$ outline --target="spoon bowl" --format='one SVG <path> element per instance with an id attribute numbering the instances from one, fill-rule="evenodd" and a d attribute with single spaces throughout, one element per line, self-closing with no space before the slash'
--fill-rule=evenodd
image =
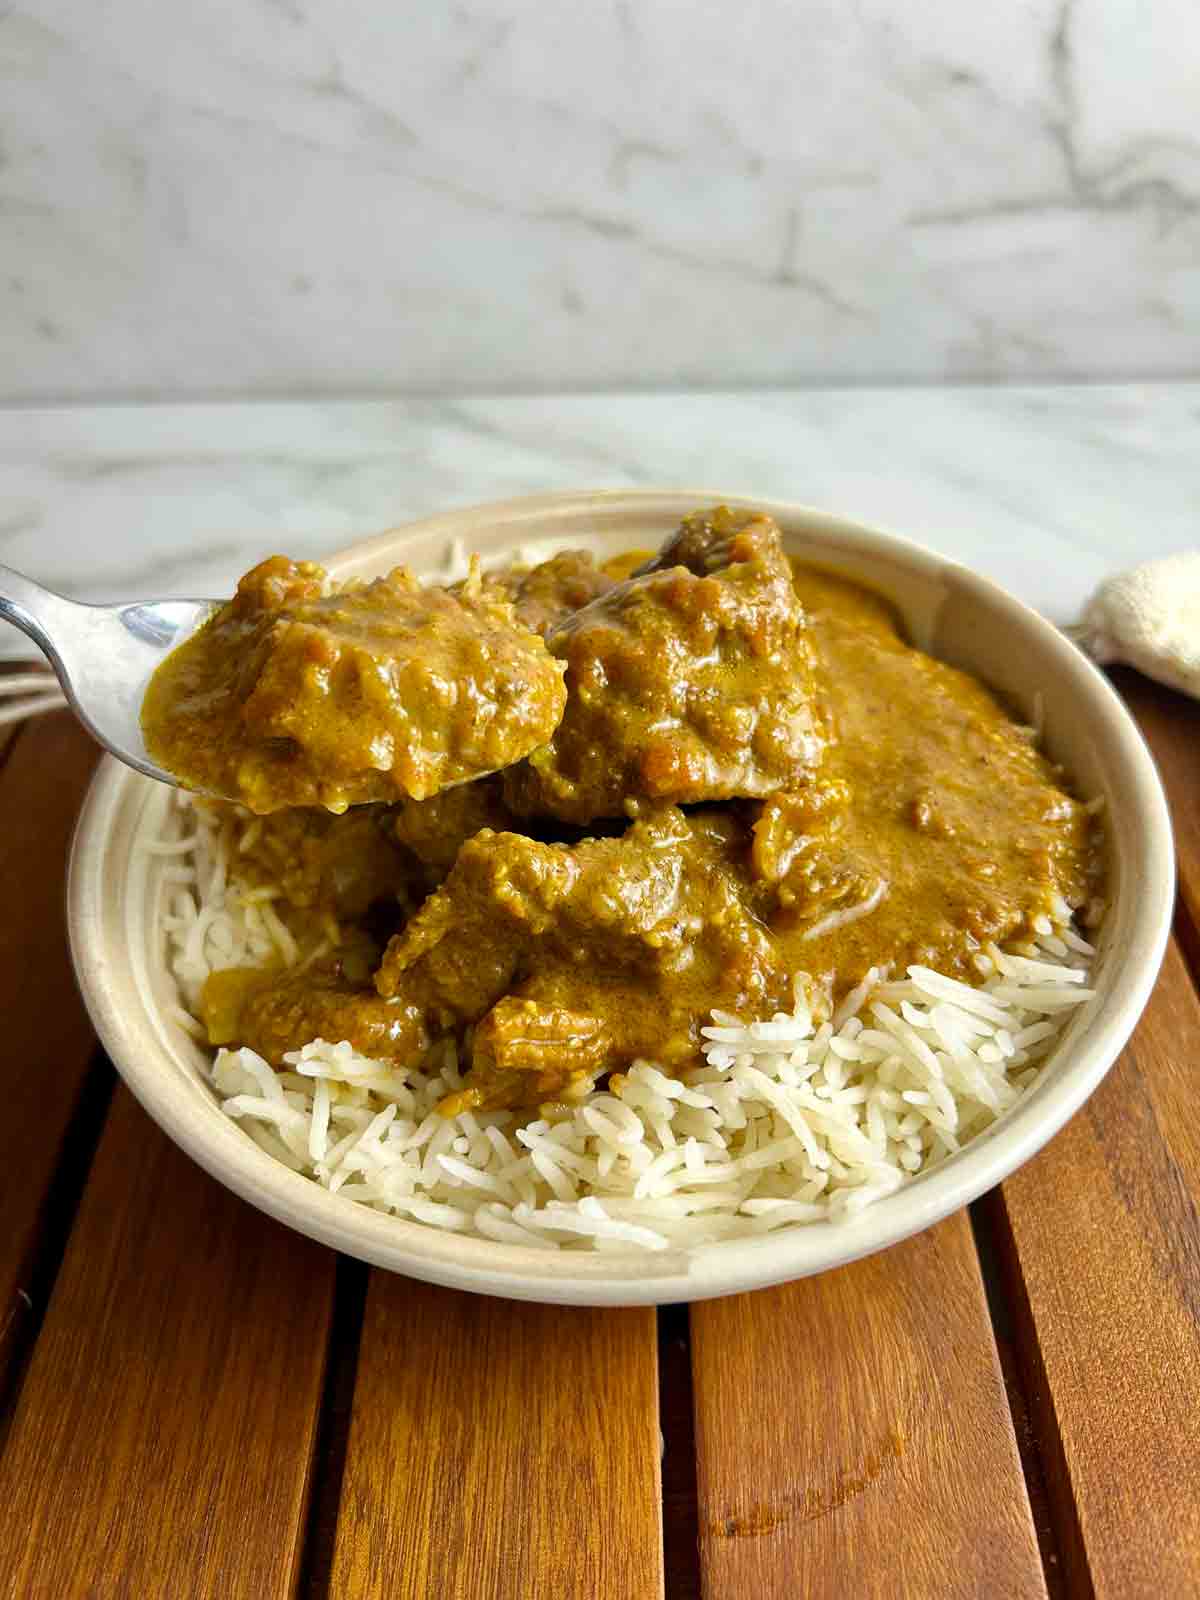
<path id="1" fill-rule="evenodd" d="M 46 656 L 72 709 L 95 739 L 122 762 L 142 774 L 178 788 L 179 780 L 151 759 L 145 745 L 140 718 L 147 683 L 164 657 L 198 629 L 219 605 L 220 601 L 175 599 L 105 605 L 80 604 L 43 587 L 11 569 L 0 567 L 0 617 L 21 629 Z"/>

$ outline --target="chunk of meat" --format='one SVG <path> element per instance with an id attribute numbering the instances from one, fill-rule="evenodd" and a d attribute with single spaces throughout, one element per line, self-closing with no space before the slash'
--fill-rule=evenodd
<path id="1" fill-rule="evenodd" d="M 816 841 L 836 831 L 851 800 L 849 787 L 844 780 L 822 774 L 798 791 L 783 791 L 772 796 L 763 803 L 753 827 L 751 862 L 755 876 L 767 883 L 777 884 L 786 879 L 800 856 L 811 849 Z"/>
<path id="2" fill-rule="evenodd" d="M 499 778 L 485 778 L 449 789 L 423 800 L 405 800 L 390 813 L 396 838 L 439 877 L 444 877 L 452 866 L 462 845 L 484 827 L 500 832 L 512 827 L 514 819 L 504 802 Z"/>
<path id="3" fill-rule="evenodd" d="M 612 1037 L 602 1017 L 520 995 L 511 995 L 500 1000 L 473 1030 L 471 1083 L 443 1110 L 464 1109 L 485 1104 L 537 1103 L 549 1099 L 560 1101 L 585 1095 L 612 1052 Z"/>
<path id="4" fill-rule="evenodd" d="M 505 767 L 544 743 L 557 725 L 565 702 L 562 664 L 550 656 L 540 638 L 517 623 L 510 605 L 480 582 L 477 568 L 458 593 L 422 585 L 402 567 L 373 582 L 328 594 L 322 568 L 274 556 L 243 578 L 233 599 L 159 667 L 144 698 L 143 725 L 150 754 L 189 787 L 239 800 L 257 813 L 318 804 L 338 813 L 351 804 L 434 794 L 448 786 Z"/>
<path id="5" fill-rule="evenodd" d="M 471 1075 L 455 1107 L 525 1104 L 575 1095 L 590 1085 L 596 1074 L 646 1056 L 671 1068 L 697 1057 L 701 1021 L 713 1005 L 759 1014 L 785 1002 L 791 985 L 751 904 L 747 837 L 735 819 L 710 812 L 686 817 L 675 808 L 662 808 L 635 823 L 620 839 L 588 839 L 574 847 L 541 844 L 522 835 L 481 833 L 464 846 L 447 881 L 389 947 L 376 980 L 381 995 L 406 1000 L 443 1026 L 475 1022 Z"/>
<path id="6" fill-rule="evenodd" d="M 569 703 L 550 742 L 505 776 L 505 798 L 518 815 L 547 814 L 576 824 L 625 813 L 641 801 L 687 803 L 765 795 L 803 781 L 817 766 L 825 738 L 820 718 L 814 653 L 776 525 L 769 517 L 720 509 L 690 517 L 653 561 L 551 630 L 546 643 L 566 664 Z"/>
<path id="7" fill-rule="evenodd" d="M 398 1059 L 416 1065 L 431 1040 L 421 1010 L 401 998 L 385 1000 L 372 988 L 350 982 L 337 965 L 282 972 L 260 969 L 233 968 L 215 972 L 206 980 L 198 1006 L 211 1044 L 247 1046 L 279 1069 L 285 1056 L 317 1038 L 332 1042 L 349 1041 L 355 1050 L 369 1057 Z"/>
<path id="8" fill-rule="evenodd" d="M 426 901 L 405 928 L 390 941 L 375 980 L 378 992 L 387 999 L 402 996 L 413 1001 L 445 1028 L 478 1020 L 511 987 L 530 944 L 547 930 L 559 903 L 579 876 L 579 863 L 570 849 L 541 844 L 525 836 L 484 830 L 463 845 L 448 879 Z"/>
<path id="9" fill-rule="evenodd" d="M 409 901 L 414 890 L 424 889 L 419 866 L 395 838 L 390 809 L 379 805 L 364 805 L 337 816 L 321 808 L 292 808 L 254 819 L 235 831 L 237 877 L 254 887 L 273 886 L 281 890 L 281 903 L 288 912 L 329 912 L 338 922 L 360 920 L 377 901 Z M 236 808 L 209 801 L 213 809 L 237 819 Z"/>
<path id="10" fill-rule="evenodd" d="M 544 637 L 568 616 L 613 588 L 616 581 L 598 567 L 591 552 L 576 549 L 564 551 L 531 568 L 514 565 L 489 572 L 484 583 L 497 586 L 512 603 L 518 620 L 526 627 Z"/>

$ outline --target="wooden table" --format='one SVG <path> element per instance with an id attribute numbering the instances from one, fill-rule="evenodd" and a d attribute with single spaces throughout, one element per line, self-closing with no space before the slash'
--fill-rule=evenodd
<path id="1" fill-rule="evenodd" d="M 979 1204 L 881 1256 L 773 1291 L 664 1311 L 555 1309 L 474 1298 L 375 1272 L 289 1233 L 219 1188 L 150 1124 L 98 1051 L 72 982 L 61 912 L 65 850 L 95 752 L 65 713 L 28 723 L 9 741 L 0 782 L 0 873 L 8 908 L 0 933 L 0 990 L 6 1022 L 0 1227 L 0 1595 L 25 1598 L 456 1600 L 835 1597 L 1200 1596 L 1200 937 L 1200 706 L 1118 674 L 1171 790 L 1182 866 L 1177 936 L 1135 1040 L 1087 1106 L 1038 1158 Z"/>

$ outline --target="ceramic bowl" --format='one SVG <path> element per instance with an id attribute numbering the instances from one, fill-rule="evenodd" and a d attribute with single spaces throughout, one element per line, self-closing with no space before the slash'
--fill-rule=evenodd
<path id="1" fill-rule="evenodd" d="M 1101 930 L 1093 1001 L 1074 1016 L 1032 1093 L 962 1151 L 850 1220 L 786 1228 L 763 1237 L 657 1252 L 555 1253 L 458 1236 L 377 1212 L 328 1191 L 274 1161 L 220 1111 L 205 1079 L 205 1057 L 169 1014 L 174 996 L 151 925 L 157 865 L 138 849 L 160 817 L 167 791 L 107 758 L 97 774 L 80 819 L 69 874 L 69 925 L 79 982 L 101 1040 L 132 1091 L 167 1134 L 204 1168 L 247 1201 L 301 1232 L 380 1267 L 458 1288 L 511 1297 L 583 1304 L 672 1302 L 729 1294 L 821 1272 L 897 1242 L 970 1202 L 1030 1158 L 1090 1096 L 1125 1042 L 1151 991 L 1167 939 L 1173 899 L 1173 852 L 1167 810 L 1155 769 L 1133 722 L 1106 680 L 1054 627 L 992 583 L 899 537 L 798 506 L 696 491 L 615 491 L 548 495 L 460 510 L 387 533 L 329 559 L 336 577 L 376 574 L 401 561 L 432 577 L 466 547 L 494 561 L 527 541 L 590 547 L 599 553 L 656 545 L 685 512 L 715 500 L 762 507 L 780 521 L 791 552 L 871 583 L 895 602 L 915 643 L 991 683 L 1032 719 L 1040 703 L 1048 752 L 1065 766 L 1082 795 L 1105 797 L 1110 855 L 1111 906 Z"/>

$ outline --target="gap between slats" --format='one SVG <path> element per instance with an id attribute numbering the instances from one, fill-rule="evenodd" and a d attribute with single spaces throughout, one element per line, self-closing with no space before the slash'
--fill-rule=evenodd
<path id="1" fill-rule="evenodd" d="M 689 1307 L 683 1304 L 660 1307 L 657 1327 L 659 1375 L 660 1428 L 663 1441 L 662 1480 L 665 1589 L 667 1600 L 701 1600 L 699 1535 Z"/>
<path id="2" fill-rule="evenodd" d="M 1175 937 L 1194 987 L 1200 992 L 1200 933 L 1188 902 L 1181 896 L 1177 896 L 1173 928 Z M 1200 805 L 1200 796 L 1196 801 Z"/>
<path id="3" fill-rule="evenodd" d="M 1011 1405 L 1051 1600 L 1095 1600 L 1078 1510 L 1069 1488 L 1070 1477 L 1052 1392 L 1042 1360 L 1036 1322 L 1005 1213 L 1001 1189 L 995 1189 L 973 1207 L 973 1221 L 986 1237 L 996 1298 L 1009 1339 L 996 1332 Z M 1026 1428 L 1022 1444 L 1022 1419 Z"/>
<path id="4" fill-rule="evenodd" d="M 1068 1592 L 1061 1544 L 1082 1545 L 1073 1504 L 1056 1508 L 1051 1503 L 1046 1482 L 1064 1480 L 1060 1468 L 1062 1449 L 1056 1426 L 1047 1427 L 1043 1409 L 1047 1400 L 1043 1375 L 1040 1381 L 1023 1358 L 1033 1345 L 1031 1316 L 1020 1278 L 1006 1246 L 1006 1230 L 999 1202 L 999 1190 L 993 1190 L 969 1207 L 969 1215 L 1013 1427 L 1038 1542 L 1048 1600 L 1086 1600 L 1091 1590 Z M 1042 1452 L 1056 1453 L 1052 1471 L 1047 1471 Z"/>
<path id="5" fill-rule="evenodd" d="M 3 1445 L 33 1345 L 42 1324 L 110 1106 L 116 1075 L 104 1052 L 97 1047 L 63 1138 L 57 1168 L 45 1194 L 42 1211 L 12 1315 L 0 1328 L 0 1453 Z"/>
<path id="6" fill-rule="evenodd" d="M 297 1588 L 297 1600 L 324 1600 L 328 1593 L 349 1433 L 370 1268 L 363 1262 L 344 1256 L 337 1257 L 334 1304 L 324 1389 L 318 1421 L 308 1501 L 308 1511 Z"/>

